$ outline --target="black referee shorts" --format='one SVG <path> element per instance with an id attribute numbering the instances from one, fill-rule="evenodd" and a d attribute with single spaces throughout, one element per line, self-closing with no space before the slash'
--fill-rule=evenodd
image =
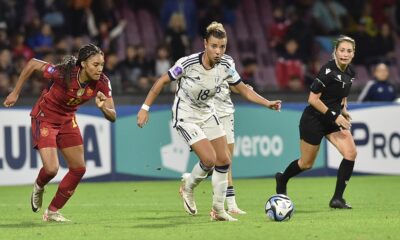
<path id="1" fill-rule="evenodd" d="M 303 112 L 300 122 L 299 128 L 300 134 L 300 138 L 306 142 L 313 145 L 320 145 L 322 138 L 330 133 L 340 131 L 340 127 L 333 123 L 326 123 L 323 118 L 323 115 L 315 110 L 309 107 L 307 107 Z"/>

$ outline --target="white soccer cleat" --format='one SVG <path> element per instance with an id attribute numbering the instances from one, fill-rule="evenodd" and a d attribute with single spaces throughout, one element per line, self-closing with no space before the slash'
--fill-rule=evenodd
<path id="1" fill-rule="evenodd" d="M 38 212 L 42 206 L 43 197 L 44 189 L 37 185 L 36 181 L 33 186 L 33 188 L 31 196 L 31 207 L 33 212 Z"/>
<path id="2" fill-rule="evenodd" d="M 214 221 L 238 221 L 238 219 L 234 218 L 228 214 L 225 210 L 218 212 L 216 210 L 212 209 L 210 213 L 211 220 Z"/>
<path id="3" fill-rule="evenodd" d="M 70 222 L 70 220 L 63 217 L 61 213 L 58 211 L 54 212 L 47 209 L 46 210 L 43 216 L 43 221 L 52 222 L 50 221 L 61 222 Z"/>
<path id="4" fill-rule="evenodd" d="M 228 209 L 228 213 L 231 214 L 237 214 L 242 215 L 247 214 L 247 213 L 236 206 L 237 207 L 229 208 Z"/>
<path id="5" fill-rule="evenodd" d="M 197 213 L 197 208 L 194 199 L 194 194 L 192 189 L 188 189 L 184 186 L 186 186 L 186 182 L 190 175 L 189 173 L 184 173 L 182 176 L 182 183 L 179 191 L 182 198 L 185 211 L 191 215 L 196 215 Z"/>

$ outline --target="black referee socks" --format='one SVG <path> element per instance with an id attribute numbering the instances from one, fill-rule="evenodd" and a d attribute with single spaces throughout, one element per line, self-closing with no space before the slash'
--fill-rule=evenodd
<path id="1" fill-rule="evenodd" d="M 347 185 L 348 182 L 352 174 L 355 162 L 356 161 L 352 161 L 345 159 L 343 159 L 339 167 L 337 175 L 337 179 L 335 191 L 333 198 L 336 199 L 341 199 L 343 198 L 343 194 Z"/>
<path id="2" fill-rule="evenodd" d="M 303 171 L 299 166 L 298 163 L 298 159 L 292 161 L 285 170 L 283 174 L 281 179 L 284 184 L 286 184 L 290 178 L 291 178 L 297 175 Z"/>

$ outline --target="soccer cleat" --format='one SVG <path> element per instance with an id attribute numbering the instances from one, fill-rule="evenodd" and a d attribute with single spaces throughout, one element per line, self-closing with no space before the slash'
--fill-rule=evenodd
<path id="1" fill-rule="evenodd" d="M 51 211 L 47 209 L 46 210 L 43 216 L 43 221 L 52 222 L 50 221 L 61 222 L 69 222 L 71 221 L 62 216 L 62 214 L 57 211 L 55 212 Z"/>
<path id="2" fill-rule="evenodd" d="M 347 204 L 345 200 L 346 199 L 340 198 L 342 199 L 336 198 L 334 198 L 330 200 L 329 205 L 331 208 L 340 209 L 352 209 L 351 205 Z"/>
<path id="3" fill-rule="evenodd" d="M 37 185 L 36 181 L 33 186 L 33 188 L 31 196 L 31 207 L 33 212 L 38 212 L 42 206 L 43 197 L 44 189 Z"/>
<path id="4" fill-rule="evenodd" d="M 225 210 L 218 212 L 216 210 L 212 209 L 210 213 L 211 220 L 214 221 L 238 221 L 238 219 L 234 218 L 228 214 Z"/>
<path id="5" fill-rule="evenodd" d="M 247 214 L 247 213 L 236 206 L 237 207 L 232 208 L 228 208 L 228 213 L 231 214 L 237 214 L 242 215 Z"/>
<path id="6" fill-rule="evenodd" d="M 276 193 L 278 194 L 282 194 L 287 195 L 286 183 L 285 185 L 282 181 L 283 174 L 282 172 L 278 172 L 275 174 L 276 186 Z"/>
<path id="7" fill-rule="evenodd" d="M 189 173 L 184 173 L 182 176 L 182 183 L 179 191 L 182 198 L 185 211 L 191 215 L 193 215 L 197 214 L 197 208 L 194 199 L 194 194 L 192 189 L 188 189 L 184 186 L 186 186 L 186 182 L 190 175 Z"/>

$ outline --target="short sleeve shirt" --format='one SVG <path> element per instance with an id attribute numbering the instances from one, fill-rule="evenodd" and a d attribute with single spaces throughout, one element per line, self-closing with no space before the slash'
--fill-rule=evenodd
<path id="1" fill-rule="evenodd" d="M 179 121 L 198 123 L 204 122 L 217 112 L 214 105 L 214 97 L 224 84 L 235 85 L 241 81 L 239 75 L 235 69 L 234 63 L 231 57 L 224 55 L 218 63 L 211 69 L 206 69 L 202 64 L 202 60 L 203 52 L 184 57 L 178 60 L 172 68 L 168 72 L 169 76 L 173 81 L 177 81 L 177 88 L 173 108 L 173 116 L 175 123 Z"/>
<path id="2" fill-rule="evenodd" d="M 71 72 L 71 81 L 69 87 L 67 85 L 62 74 L 58 68 L 51 64 L 46 64 L 43 74 L 43 78 L 48 81 L 48 86 L 43 91 L 40 97 L 34 106 L 31 112 L 31 116 L 35 118 L 39 118 L 52 123 L 63 123 L 69 120 L 75 116 L 75 113 L 80 105 L 95 97 L 100 90 L 108 99 L 112 97 L 110 80 L 103 73 L 98 80 L 92 80 L 85 83 L 80 83 L 78 77 L 81 70 L 78 66 L 74 67 Z"/>

